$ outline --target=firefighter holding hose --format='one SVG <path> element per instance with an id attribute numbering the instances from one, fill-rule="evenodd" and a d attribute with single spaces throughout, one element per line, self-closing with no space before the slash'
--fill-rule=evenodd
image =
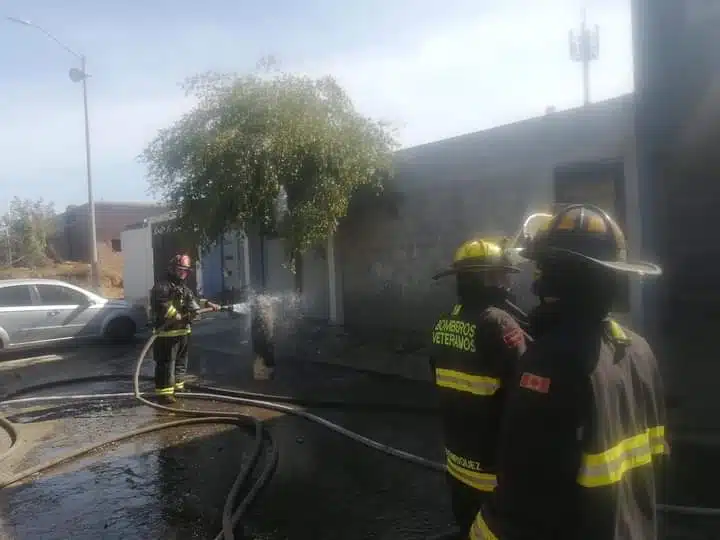
<path id="1" fill-rule="evenodd" d="M 530 316 L 530 332 L 533 338 L 508 391 L 498 445 L 498 486 L 473 523 L 469 538 L 496 540 L 649 540 L 658 538 L 656 497 L 659 466 L 668 450 L 665 437 L 665 409 L 660 375 L 655 357 L 645 340 L 608 317 L 620 290 L 620 280 L 630 275 L 658 276 L 662 270 L 654 264 L 627 262 L 625 235 L 611 217 L 601 209 L 588 205 L 571 205 L 556 214 L 524 249 L 524 256 L 535 262 L 538 272 L 534 289 L 542 302 Z"/>
<path id="2" fill-rule="evenodd" d="M 171 258 L 166 276 L 153 286 L 150 297 L 154 331 L 157 337 L 153 345 L 153 355 L 155 363 L 155 391 L 157 399 L 162 403 L 173 403 L 175 392 L 183 392 L 188 363 L 188 347 L 192 321 L 202 312 L 219 310 L 220 306 L 206 300 L 198 300 L 186 282 L 191 269 L 191 258 L 185 254 L 178 254 Z M 199 302 L 206 303 L 205 309 L 200 307 Z"/>
<path id="3" fill-rule="evenodd" d="M 431 361 L 440 398 L 443 418 L 448 476 L 453 512 L 458 525 L 468 531 L 481 505 L 496 486 L 495 467 L 496 438 L 499 425 L 505 386 L 525 348 L 524 334 L 517 322 L 505 309 L 509 295 L 509 274 L 517 271 L 498 244 L 481 239 L 466 242 L 457 250 L 452 267 L 433 278 L 455 275 L 458 300 L 452 311 L 438 320 L 432 333 Z"/>

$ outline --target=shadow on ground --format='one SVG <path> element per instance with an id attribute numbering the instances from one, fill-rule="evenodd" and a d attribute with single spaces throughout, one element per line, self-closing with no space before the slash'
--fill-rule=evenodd
<path id="1" fill-rule="evenodd" d="M 118 369 L 118 364 L 122 364 L 124 359 L 133 359 L 142 347 L 143 340 L 137 339 L 129 343 L 113 345 L 96 341 L 69 345 L 40 347 L 22 351 L 17 350 L 0 352 L 0 396 L 5 396 L 19 389 L 55 380 L 61 380 L 75 377 L 108 374 Z M 129 371 L 130 362 L 126 362 L 125 371 Z"/>

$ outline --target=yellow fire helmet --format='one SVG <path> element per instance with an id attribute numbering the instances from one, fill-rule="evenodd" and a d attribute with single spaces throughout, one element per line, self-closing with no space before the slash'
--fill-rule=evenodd
<path id="1" fill-rule="evenodd" d="M 511 263 L 504 249 L 497 243 L 489 240 L 481 239 L 475 239 L 463 243 L 456 251 L 451 267 L 433 276 L 434 280 L 447 276 L 456 274 L 462 272 L 479 272 L 493 270 L 503 270 L 507 272 L 519 272 L 519 269 Z"/>
<path id="2" fill-rule="evenodd" d="M 537 262 L 548 257 L 569 256 L 580 258 L 618 272 L 647 276 L 658 276 L 662 274 L 661 267 L 647 262 L 632 262 L 627 260 L 627 245 L 625 236 L 617 223 L 604 211 L 597 206 L 584 204 L 572 204 L 559 211 L 539 231 L 522 253 L 523 257 Z"/>

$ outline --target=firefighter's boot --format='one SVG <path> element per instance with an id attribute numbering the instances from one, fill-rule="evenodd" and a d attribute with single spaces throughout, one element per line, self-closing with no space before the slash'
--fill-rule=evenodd
<path id="1" fill-rule="evenodd" d="M 167 406 L 175 404 L 177 400 L 173 393 L 165 393 L 161 394 L 156 394 L 152 399 L 156 404 Z"/>

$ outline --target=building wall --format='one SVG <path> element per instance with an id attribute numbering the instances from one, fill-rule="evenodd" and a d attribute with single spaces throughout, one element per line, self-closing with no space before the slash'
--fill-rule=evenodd
<path id="1" fill-rule="evenodd" d="M 434 283 L 430 276 L 451 262 L 454 251 L 460 243 L 475 235 L 490 236 L 514 234 L 527 211 L 550 209 L 553 202 L 553 174 L 556 166 L 569 163 L 605 160 L 625 160 L 632 149 L 633 96 L 624 96 L 613 100 L 472 134 L 404 150 L 397 155 L 397 173 L 393 188 L 399 195 L 398 214 L 368 213 L 364 218 L 350 219 L 340 230 L 336 249 L 338 266 L 342 276 L 344 321 L 350 325 L 413 329 L 426 329 L 439 311 L 447 308 L 453 294 L 451 279 Z M 529 271 L 521 278 L 517 288 L 523 305 L 530 306 Z"/>
<path id="2" fill-rule="evenodd" d="M 95 202 L 97 243 L 115 244 L 119 248 L 121 233 L 125 228 L 146 218 L 166 213 L 166 209 L 155 204 L 143 203 L 124 203 Z M 88 204 L 77 206 L 71 206 L 58 219 L 59 226 L 57 233 L 59 240 L 55 243 L 61 257 L 70 260 L 89 260 L 89 219 Z"/>
<path id="3" fill-rule="evenodd" d="M 133 304 L 147 305 L 149 301 L 149 292 L 154 282 L 154 255 L 152 247 L 152 238 L 151 227 L 139 223 L 135 226 L 126 228 L 122 233 L 121 238 L 123 253 L 123 278 L 124 298 Z"/>
<path id="4" fill-rule="evenodd" d="M 668 388 L 681 412 L 683 425 L 688 429 L 714 426 L 720 403 L 714 383 L 719 372 L 713 339 L 720 311 L 720 286 L 717 277 L 720 249 L 715 228 L 720 189 L 717 179 L 720 172 L 720 64 L 720 35 L 717 30 L 720 19 L 720 2 L 694 0 L 633 0 L 637 108 L 636 123 L 639 184 L 644 248 L 658 257 L 664 269 L 663 278 L 645 288 L 644 300 L 650 320 L 649 331 L 654 341 L 659 343 L 658 352 Z"/>
<path id="5" fill-rule="evenodd" d="M 329 275 L 328 269 L 327 249 L 323 247 L 311 250 L 303 255 L 301 266 L 301 277 L 302 305 L 305 315 L 311 318 L 325 321 L 329 320 L 330 314 Z"/>
<path id="6" fill-rule="evenodd" d="M 248 250 L 249 254 L 249 280 L 245 281 L 245 269 L 241 270 L 242 279 L 240 284 L 234 284 L 226 274 L 225 283 L 226 288 L 248 284 L 254 291 L 272 295 L 280 295 L 287 303 L 293 303 L 298 279 L 301 290 L 299 306 L 305 316 L 313 319 L 326 321 L 330 319 L 330 307 L 331 297 L 329 289 L 329 269 L 327 256 L 327 246 L 308 251 L 297 264 L 298 274 L 294 274 L 287 265 L 285 246 L 281 238 L 261 238 L 256 234 L 250 234 Z M 243 235 L 233 236 L 239 251 L 239 259 L 244 267 L 244 256 L 245 251 Z M 229 245 L 234 243 L 232 239 L 226 245 L 226 260 Z"/>
<path id="7" fill-rule="evenodd" d="M 209 298 L 214 298 L 218 297 L 222 291 L 222 269 L 223 265 L 222 260 L 222 250 L 219 244 L 212 247 L 202 254 L 200 261 L 202 272 L 202 294 Z"/>

